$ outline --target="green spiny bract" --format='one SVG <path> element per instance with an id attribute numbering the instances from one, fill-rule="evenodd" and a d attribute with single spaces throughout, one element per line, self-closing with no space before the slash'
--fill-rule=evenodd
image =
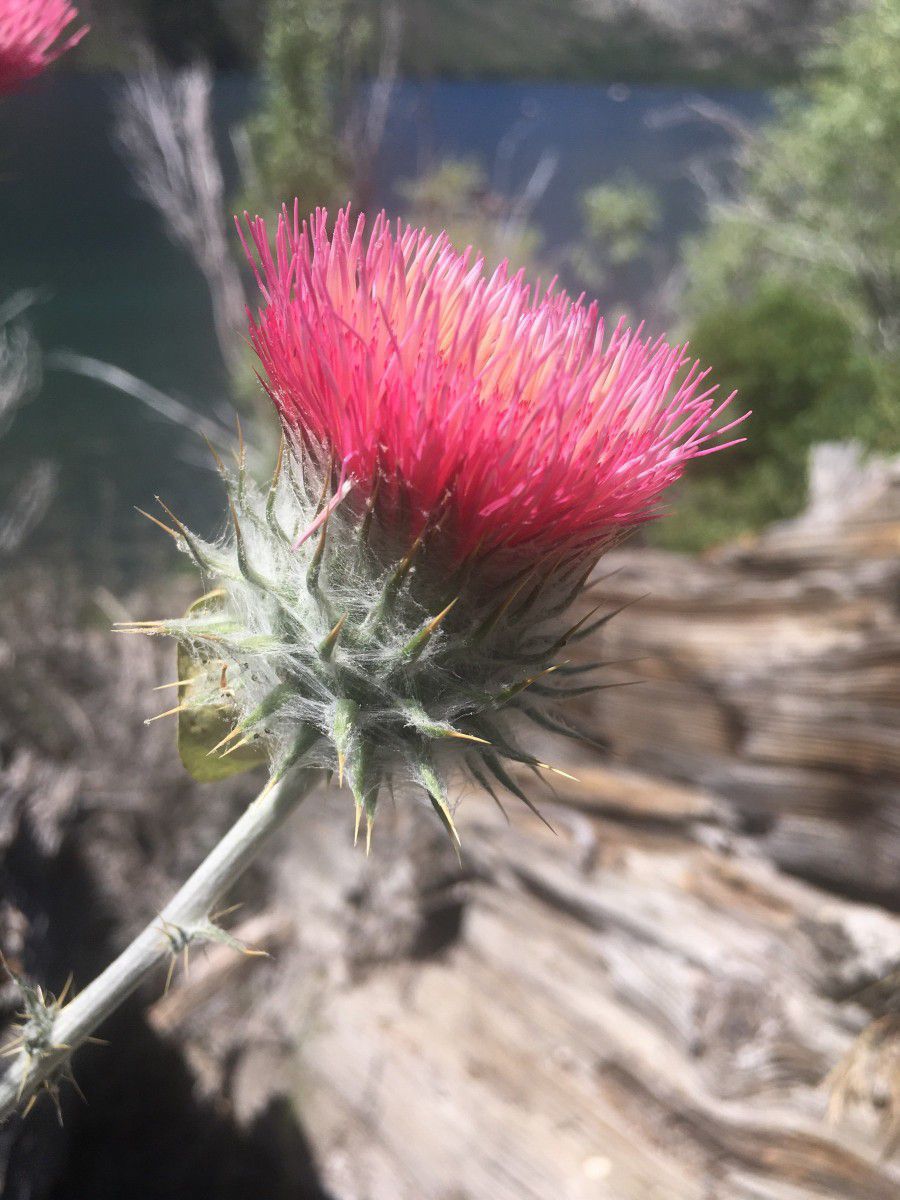
<path id="1" fill-rule="evenodd" d="M 360 504 L 350 488 L 337 504 L 331 473 L 301 467 L 292 453 L 283 453 L 270 486 L 261 489 L 240 466 L 235 474 L 221 467 L 229 497 L 230 521 L 217 542 L 203 541 L 174 518 L 176 542 L 201 570 L 207 593 L 183 618 L 133 624 L 141 632 L 174 636 L 189 653 L 192 670 L 181 686 L 179 713 L 227 710 L 232 727 L 210 752 L 225 757 L 251 745 L 264 747 L 273 780 L 298 767 L 322 767 L 350 785 L 356 804 L 356 828 L 365 817 L 368 843 L 381 791 L 412 782 L 424 791 L 457 846 L 446 781 L 455 762 L 490 791 L 496 783 L 533 807 L 503 761 L 547 768 L 517 744 L 512 717 L 518 714 L 553 732 L 579 736 L 552 707 L 567 690 L 549 685 L 567 642 L 583 636 L 599 622 L 585 619 L 567 630 L 563 614 L 581 590 L 587 572 L 585 559 L 536 563 L 502 571 L 474 558 L 448 567 L 437 520 L 416 536 L 400 537 L 385 528 L 374 503 Z"/>

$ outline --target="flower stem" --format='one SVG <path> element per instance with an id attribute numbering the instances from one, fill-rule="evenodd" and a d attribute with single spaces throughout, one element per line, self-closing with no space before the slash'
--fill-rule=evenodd
<path id="1" fill-rule="evenodd" d="M 0 1080 L 0 1121 L 4 1120 L 45 1082 L 52 1083 L 67 1066 L 70 1056 L 138 986 L 147 973 L 174 952 L 169 931 L 189 932 L 208 924 L 211 907 L 248 867 L 262 845 L 320 780 L 321 772 L 305 769 L 269 786 L 260 793 L 180 889 L 158 918 L 151 922 L 109 966 L 56 1014 L 47 1045 L 36 1052 L 21 1051 Z"/>

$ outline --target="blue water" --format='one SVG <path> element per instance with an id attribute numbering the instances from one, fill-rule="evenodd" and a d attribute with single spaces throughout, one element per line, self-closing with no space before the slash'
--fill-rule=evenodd
<path id="1" fill-rule="evenodd" d="M 217 350 L 204 283 L 184 252 L 169 241 L 154 210 L 139 198 L 111 140 L 115 78 L 56 76 L 41 81 L 28 92 L 3 102 L 0 117 L 0 297 L 20 288 L 41 288 L 43 298 L 33 311 L 33 326 L 44 349 L 68 348 L 115 363 L 207 412 L 226 399 L 225 378 Z M 396 92 L 375 180 L 375 204 L 398 211 L 397 184 L 449 155 L 479 159 L 497 190 L 511 193 L 523 185 L 544 153 L 555 156 L 555 171 L 532 216 L 543 233 L 545 261 L 578 235 L 578 197 L 587 186 L 627 171 L 656 189 L 664 218 L 656 249 L 671 256 L 678 239 L 701 224 L 704 207 L 686 172 L 693 156 L 721 156 L 729 139 L 716 125 L 695 121 L 657 129 L 654 116 L 680 103 L 687 94 L 683 89 L 578 85 L 441 82 L 403 85 Z M 184 462 L 197 452 L 188 435 L 98 384 L 56 372 L 47 374 L 41 394 L 20 412 L 11 433 L 0 442 L 0 497 L 37 454 L 52 457 L 61 467 L 60 495 L 31 544 L 31 553 L 46 556 L 76 551 L 127 569 L 143 554 L 146 534 L 133 511 L 161 491 L 186 519 L 208 525 L 220 505 L 214 478 Z M 214 108 L 227 174 L 238 187 L 227 132 L 251 110 L 256 88 L 252 79 L 231 76 L 217 80 Z M 753 123 L 769 108 L 762 93 L 706 92 Z M 614 276 L 606 304 L 621 299 L 640 306 L 645 279 L 633 270 Z"/>

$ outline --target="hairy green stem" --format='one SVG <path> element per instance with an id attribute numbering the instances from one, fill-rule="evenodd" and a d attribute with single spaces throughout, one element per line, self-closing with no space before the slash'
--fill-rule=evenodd
<path id="1" fill-rule="evenodd" d="M 306 770 L 293 773 L 262 791 L 198 867 L 159 916 L 150 923 L 110 965 L 56 1014 L 47 1047 L 36 1054 L 21 1050 L 0 1080 L 0 1122 L 9 1116 L 45 1082 L 55 1080 L 73 1053 L 138 986 L 147 973 L 174 952 L 169 931 L 189 932 L 208 923 L 211 908 L 244 871 L 265 842 L 321 778 L 321 771 Z"/>

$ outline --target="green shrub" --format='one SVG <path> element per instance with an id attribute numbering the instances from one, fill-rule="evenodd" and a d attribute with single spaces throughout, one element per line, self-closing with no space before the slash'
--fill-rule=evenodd
<path id="1" fill-rule="evenodd" d="M 620 265 L 631 261 L 645 250 L 648 238 L 658 227 L 661 217 L 658 200 L 652 190 L 626 175 L 616 182 L 595 185 L 587 189 L 580 198 L 586 241 L 603 249 L 613 265 Z"/>
<path id="2" fill-rule="evenodd" d="M 816 56 L 806 86 L 782 99 L 777 118 L 747 146 L 744 157 L 746 181 L 743 199 L 714 209 L 711 230 L 688 245 L 686 309 L 699 317 L 737 299 L 745 303 L 767 279 L 801 283 L 842 310 L 857 338 L 876 354 L 894 356 L 900 353 L 900 144 L 900 0 L 874 0 L 836 26 L 825 49 Z"/>
<path id="3" fill-rule="evenodd" d="M 887 454 L 900 450 L 900 71 L 900 0 L 873 0 L 836 25 L 826 47 L 817 54 L 804 87 L 781 100 L 777 117 L 744 149 L 744 196 L 714 209 L 709 230 L 686 245 L 683 313 L 696 355 L 713 366 L 717 380 L 741 392 L 741 404 L 755 411 L 745 430 L 749 442 L 720 467 L 713 455 L 696 481 L 682 491 L 681 515 L 653 538 L 686 548 L 695 548 L 798 512 L 805 498 L 809 448 L 821 441 L 851 438 Z"/>
<path id="4" fill-rule="evenodd" d="M 263 53 L 264 93 L 261 108 L 247 126 L 257 179 L 250 182 L 251 195 L 247 205 L 254 211 L 265 211 L 297 196 L 306 212 L 319 205 L 344 204 L 347 172 L 338 144 L 335 107 L 336 70 L 347 5 L 336 0 L 270 0 Z"/>
<path id="5" fill-rule="evenodd" d="M 513 271 L 524 267 L 537 274 L 542 239 L 536 227 L 521 210 L 520 197 L 506 197 L 492 189 L 483 166 L 475 160 L 446 158 L 430 170 L 415 178 L 401 182 L 397 189 L 403 203 L 403 217 L 413 225 L 425 227 L 434 233 L 445 230 L 456 248 L 461 251 L 470 246 L 484 256 L 486 271 L 492 271 L 504 260 L 508 260 Z"/>
<path id="6" fill-rule="evenodd" d="M 879 361 L 858 349 L 852 326 L 837 307 L 796 285 L 770 283 L 762 285 L 748 302 L 705 314 L 695 326 L 690 349 L 704 363 L 715 363 L 715 377 L 724 391 L 739 390 L 738 408 L 753 410 L 745 426 L 746 442 L 721 459 L 715 454 L 698 464 L 691 481 L 682 487 L 674 517 L 649 532 L 654 543 L 692 551 L 798 513 L 804 505 L 807 488 L 807 464 L 811 446 L 824 441 L 853 439 L 882 451 L 900 448 L 900 427 L 888 419 L 890 384 Z"/>

